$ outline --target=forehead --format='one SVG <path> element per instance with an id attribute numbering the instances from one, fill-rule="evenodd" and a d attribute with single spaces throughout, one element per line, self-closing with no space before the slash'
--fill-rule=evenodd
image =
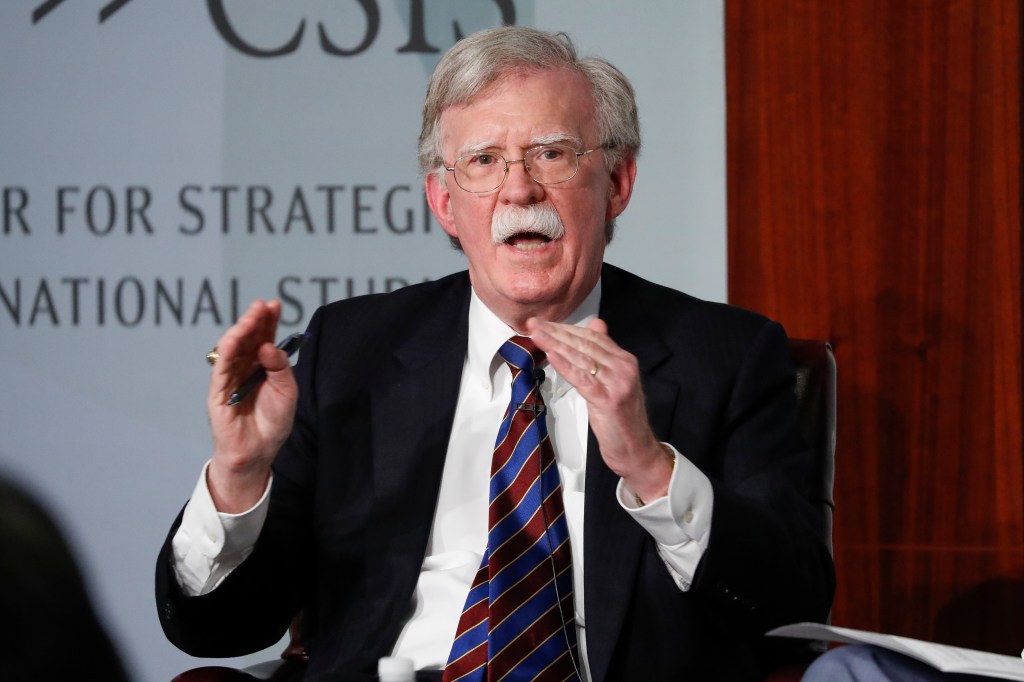
<path id="1" fill-rule="evenodd" d="M 446 152 L 456 152 L 489 145 L 502 148 L 525 148 L 541 140 L 563 137 L 587 144 L 599 143 L 594 113 L 594 102 L 589 83 L 580 73 L 567 69 L 551 69 L 508 73 L 466 104 L 449 107 L 443 112 L 440 122 L 442 145 Z"/>

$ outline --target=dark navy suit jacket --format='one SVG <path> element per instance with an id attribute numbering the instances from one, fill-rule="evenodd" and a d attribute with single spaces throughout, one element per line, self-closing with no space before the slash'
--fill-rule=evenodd
<path id="1" fill-rule="evenodd" d="M 586 637 L 593 680 L 758 680 L 782 645 L 761 636 L 773 625 L 826 618 L 834 587 L 833 565 L 804 490 L 810 455 L 794 423 L 793 377 L 786 336 L 779 324 L 735 307 L 701 301 L 604 265 L 600 314 L 615 341 L 638 358 L 650 421 L 659 439 L 669 442 L 710 477 L 715 492 L 711 539 L 690 591 L 681 592 L 671 579 L 650 536 L 620 508 L 615 498 L 616 475 L 604 464 L 592 433 L 588 449 L 584 522 Z M 301 393 L 293 432 L 276 460 L 269 515 L 253 554 L 208 596 L 182 597 L 173 577 L 169 534 L 157 566 L 157 606 L 166 635 L 183 650 L 198 656 L 232 656 L 259 650 L 279 640 L 295 612 L 303 609 L 311 659 L 306 679 L 363 679 L 391 649 L 409 610 L 431 527 L 467 346 L 470 285 L 465 272 L 393 292 L 336 302 L 317 311 L 310 324 L 311 337 L 295 367 Z"/>

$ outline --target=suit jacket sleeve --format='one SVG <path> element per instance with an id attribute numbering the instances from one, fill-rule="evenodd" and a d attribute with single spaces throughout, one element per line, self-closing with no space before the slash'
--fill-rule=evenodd
<path id="1" fill-rule="evenodd" d="M 195 656 L 210 657 L 238 656 L 261 650 L 279 641 L 304 599 L 303 575 L 309 554 L 309 507 L 304 504 L 296 482 L 275 471 L 268 518 L 251 555 L 236 568 L 217 589 L 200 596 L 188 596 L 180 588 L 174 573 L 172 540 L 181 522 L 182 513 L 175 520 L 158 556 L 156 572 L 156 597 L 161 624 L 168 639 L 185 652 Z M 318 350 L 320 319 L 316 314 L 310 325 L 311 340 L 303 350 L 296 368 L 296 376 L 300 383 L 300 402 L 293 431 L 282 451 L 288 460 L 310 462 L 309 391 L 302 386 L 312 380 L 310 373 Z"/>
<path id="2" fill-rule="evenodd" d="M 793 391 L 793 377 L 787 339 L 780 325 L 765 321 L 742 362 L 721 423 L 720 436 L 707 470 L 715 493 L 709 547 L 699 565 L 694 583 L 695 593 L 709 602 L 709 611 L 756 636 L 777 625 L 805 620 L 823 620 L 828 614 L 835 582 L 830 555 L 818 533 L 819 523 L 803 489 L 812 453 L 799 437 Z"/>
<path id="3" fill-rule="evenodd" d="M 294 367 L 300 393 L 293 430 L 276 459 L 267 520 L 251 555 L 210 594 L 186 598 L 178 590 L 170 563 L 172 529 L 157 564 L 157 604 L 165 634 L 181 649 L 199 656 L 232 656 L 256 651 L 278 641 L 297 612 L 303 613 L 303 640 L 311 651 L 310 676 L 327 670 L 374 671 L 378 658 L 389 653 L 408 611 L 426 548 L 457 397 L 468 332 L 469 280 L 465 272 L 387 294 L 364 296 L 334 303 L 317 311 L 309 325 L 311 336 Z"/>
<path id="4" fill-rule="evenodd" d="M 598 443 L 592 439 L 588 458 L 585 542 L 586 620 L 589 660 L 596 679 L 667 679 L 690 673 L 698 679 L 754 679 L 773 662 L 780 647 L 762 633 L 781 623 L 826 619 L 835 585 L 831 557 L 820 533 L 821 523 L 804 490 L 813 455 L 798 431 L 789 342 L 781 326 L 759 315 L 730 306 L 705 302 L 644 281 L 606 264 L 603 278 L 602 313 L 613 339 L 638 358 L 651 425 L 659 439 L 670 443 L 710 479 L 714 492 L 710 539 L 688 592 L 680 592 L 657 553 L 656 542 L 613 501 L 617 479 L 600 458 Z"/>

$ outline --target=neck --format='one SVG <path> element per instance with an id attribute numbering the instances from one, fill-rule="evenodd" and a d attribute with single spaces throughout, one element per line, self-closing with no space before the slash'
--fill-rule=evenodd
<path id="1" fill-rule="evenodd" d="M 521 304 L 504 301 L 496 305 L 489 301 L 481 299 L 484 303 L 495 315 L 516 332 L 526 335 L 527 321 L 532 318 L 553 322 L 561 322 L 569 318 L 582 302 L 582 298 L 578 300 L 571 300 L 554 303 L 541 303 Z"/>
<path id="2" fill-rule="evenodd" d="M 496 317 L 506 325 L 520 334 L 526 335 L 527 321 L 532 318 L 553 322 L 567 322 L 575 325 L 579 320 L 573 318 L 597 315 L 600 285 L 598 280 L 586 293 L 573 299 L 556 302 L 542 302 L 520 303 L 503 298 L 493 302 L 476 292 L 481 303 Z M 594 298 L 593 303 L 586 303 L 590 297 Z"/>

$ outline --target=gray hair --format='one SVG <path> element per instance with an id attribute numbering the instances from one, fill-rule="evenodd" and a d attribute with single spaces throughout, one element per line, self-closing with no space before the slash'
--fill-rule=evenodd
<path id="1" fill-rule="evenodd" d="M 452 106 L 465 105 L 510 73 L 535 70 L 566 68 L 581 74 L 589 84 L 595 101 L 595 111 L 607 166 L 612 169 L 623 156 L 637 156 L 640 148 L 639 124 L 634 90 L 626 77 L 607 61 L 597 58 L 579 58 L 569 37 L 563 33 L 551 33 L 520 26 L 503 26 L 478 32 L 458 41 L 440 60 L 431 77 L 423 109 L 418 157 L 421 173 L 439 173 L 443 182 L 440 120 L 443 112 Z"/>

